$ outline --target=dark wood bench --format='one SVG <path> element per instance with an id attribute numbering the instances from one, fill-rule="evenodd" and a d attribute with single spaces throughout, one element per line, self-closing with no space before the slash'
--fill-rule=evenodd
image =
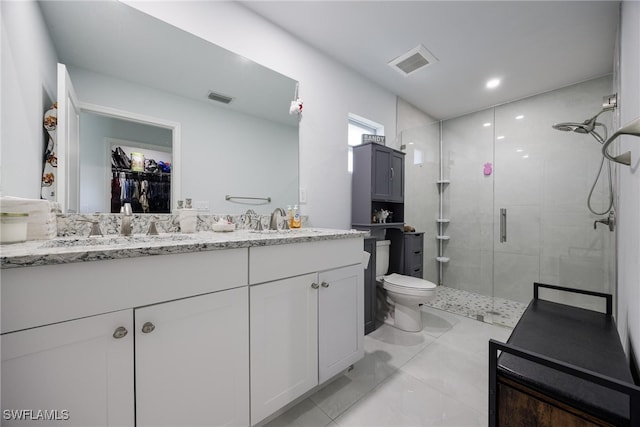
<path id="1" fill-rule="evenodd" d="M 490 340 L 489 345 L 489 425 L 502 427 L 513 426 L 640 426 L 640 387 L 634 385 L 628 362 L 623 350 L 612 314 L 612 295 L 538 283 L 534 283 L 534 297 L 506 343 Z M 539 288 L 546 288 L 604 298 L 606 302 L 606 313 L 599 312 L 539 299 Z"/>

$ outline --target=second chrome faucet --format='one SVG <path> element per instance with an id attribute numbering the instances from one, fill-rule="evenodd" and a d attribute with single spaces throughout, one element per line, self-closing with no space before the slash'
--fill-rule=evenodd
<path id="1" fill-rule="evenodd" d="M 121 210 L 122 215 L 120 232 L 121 236 L 131 236 L 132 232 L 132 226 L 131 224 L 133 215 L 131 205 L 130 203 L 125 203 Z"/>

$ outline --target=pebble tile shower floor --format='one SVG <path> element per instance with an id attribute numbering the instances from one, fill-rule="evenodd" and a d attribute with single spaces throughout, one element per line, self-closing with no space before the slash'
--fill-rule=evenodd
<path id="1" fill-rule="evenodd" d="M 514 327 L 526 309 L 527 304 L 525 304 L 501 298 L 482 295 L 467 291 L 444 286 L 439 286 L 437 289 L 436 298 L 426 304 L 428 306 L 485 322 L 497 324 L 509 327 Z"/>

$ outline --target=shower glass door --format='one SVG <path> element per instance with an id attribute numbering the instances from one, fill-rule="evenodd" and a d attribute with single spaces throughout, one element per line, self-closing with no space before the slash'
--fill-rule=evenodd
<path id="1" fill-rule="evenodd" d="M 520 309 L 516 303 L 528 303 L 532 297 L 532 285 L 535 281 L 603 292 L 613 292 L 613 234 L 605 227 L 593 228 L 594 221 L 602 217 L 589 213 L 586 200 L 598 171 L 601 159 L 601 146 L 591 135 L 562 132 L 552 129 L 550 125 L 563 121 L 583 121 L 600 111 L 602 97 L 611 92 L 611 77 L 604 77 L 500 106 L 495 108 L 494 133 L 494 196 L 493 205 L 494 235 L 493 286 L 494 306 L 491 320 L 495 323 L 510 324 L 511 311 Z M 587 308 L 598 309 L 598 301 L 586 297 L 552 292 L 547 296 L 557 301 L 580 305 Z M 606 212 L 608 197 L 606 176 L 602 176 L 594 190 L 593 207 Z M 606 112 L 598 120 L 610 128 L 611 114 Z"/>
<path id="2" fill-rule="evenodd" d="M 561 121 L 582 121 L 600 112 L 602 97 L 611 93 L 611 76 L 607 76 L 442 122 L 441 130 L 442 146 L 441 159 L 442 177 L 425 176 L 423 170 L 407 182 L 433 182 L 443 178 L 451 183 L 433 188 L 426 194 L 418 184 L 407 190 L 407 203 L 415 199 L 415 217 L 442 217 L 450 220 L 442 229 L 448 240 L 435 242 L 425 235 L 425 245 L 442 245 L 444 256 L 449 259 L 438 276 L 448 300 L 439 302 L 440 307 L 452 307 L 455 312 L 484 321 L 513 326 L 532 297 L 532 283 L 541 282 L 610 293 L 614 292 L 615 275 L 614 234 L 601 224 L 594 231 L 594 221 L 607 216 L 591 214 L 587 208 L 587 199 L 600 165 L 602 147 L 591 135 L 556 131 L 550 126 Z M 563 295 L 549 291 L 543 297 L 596 309 L 598 301 L 575 295 Z M 601 179 L 595 187 L 592 203 L 595 209 L 606 210 L 608 198 L 607 179 Z M 597 119 L 611 129 L 611 113 L 604 113 Z M 435 210 L 441 193 L 444 212 Z M 419 224 L 428 232 L 434 227 Z M 428 280 L 435 281 L 434 270 Z"/>

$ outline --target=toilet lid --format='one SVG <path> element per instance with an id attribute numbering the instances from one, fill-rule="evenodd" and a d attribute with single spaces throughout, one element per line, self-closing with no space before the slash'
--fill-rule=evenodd
<path id="1" fill-rule="evenodd" d="M 409 288 L 413 289 L 430 290 L 434 289 L 438 286 L 433 283 L 426 280 L 410 276 L 406 276 L 394 273 L 384 277 L 384 281 L 389 284 L 394 285 L 397 287 Z"/>

